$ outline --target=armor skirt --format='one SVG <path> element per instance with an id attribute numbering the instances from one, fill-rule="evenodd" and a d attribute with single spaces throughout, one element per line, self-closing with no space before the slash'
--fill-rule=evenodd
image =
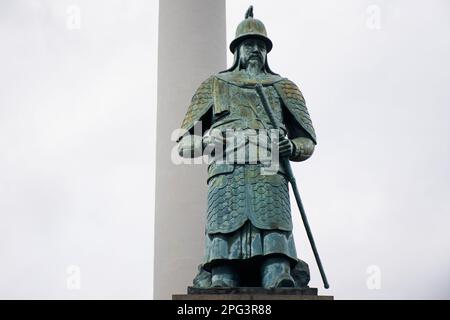
<path id="1" fill-rule="evenodd" d="M 211 267 L 216 263 L 225 260 L 242 260 L 260 257 L 271 254 L 281 254 L 287 256 L 293 264 L 298 262 L 293 235 L 291 231 L 271 230 L 260 229 L 252 225 L 251 221 L 247 221 L 244 225 L 234 232 L 226 234 L 222 233 L 210 234 L 206 234 L 205 249 L 205 255 L 203 263 L 204 269 L 209 271 Z"/>
<path id="2" fill-rule="evenodd" d="M 281 173 L 263 174 L 262 164 L 237 164 L 233 165 L 225 164 L 212 164 L 209 169 L 207 218 L 206 229 L 207 234 L 213 234 L 220 233 L 228 235 L 243 226 L 246 221 L 250 220 L 255 227 L 266 230 L 273 230 L 292 231 L 292 223 L 290 205 L 288 179 Z"/>

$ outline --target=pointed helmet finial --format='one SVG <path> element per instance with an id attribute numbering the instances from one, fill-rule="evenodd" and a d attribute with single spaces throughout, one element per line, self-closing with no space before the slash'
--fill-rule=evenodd
<path id="1" fill-rule="evenodd" d="M 251 4 L 245 14 L 245 19 L 252 18 L 253 18 L 253 7 Z"/>

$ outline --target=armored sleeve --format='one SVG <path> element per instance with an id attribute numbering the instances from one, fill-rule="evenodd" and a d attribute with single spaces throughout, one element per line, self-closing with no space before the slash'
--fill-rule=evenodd
<path id="1" fill-rule="evenodd" d="M 186 133 L 193 134 L 194 128 L 198 125 L 202 125 L 201 135 L 207 130 L 210 125 L 210 110 L 213 104 L 213 76 L 201 83 L 201 84 L 196 91 L 191 100 L 191 102 L 186 113 L 181 125 L 181 130 L 182 128 L 185 134 L 177 138 L 178 143 Z"/>
<path id="2" fill-rule="evenodd" d="M 283 102 L 283 120 L 286 126 L 288 132 L 288 136 L 294 147 L 293 154 L 290 158 L 291 161 L 302 161 L 308 159 L 312 154 L 314 150 L 316 142 L 316 135 L 303 95 L 296 85 L 291 81 L 286 79 L 276 84 L 276 88 Z"/>
<path id="3" fill-rule="evenodd" d="M 289 125 L 291 130 L 291 138 L 295 138 L 295 135 L 300 134 L 304 134 L 312 140 L 316 145 L 317 141 L 315 131 L 302 93 L 296 85 L 291 80 L 285 79 L 274 84 L 274 86 L 278 93 L 287 111 L 285 114 L 285 118 Z"/>

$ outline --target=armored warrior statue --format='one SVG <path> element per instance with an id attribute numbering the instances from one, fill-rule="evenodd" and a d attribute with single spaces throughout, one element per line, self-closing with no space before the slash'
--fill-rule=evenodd
<path id="1" fill-rule="evenodd" d="M 199 268 L 199 273 L 193 283 L 198 287 L 223 287 L 258 286 L 267 288 L 284 287 L 306 287 L 309 281 L 309 266 L 297 257 L 292 231 L 288 174 L 283 166 L 279 166 L 277 171 L 272 174 L 265 174 L 263 169 L 266 164 L 258 158 L 254 162 L 246 156 L 244 161 L 221 161 L 213 159 L 208 168 L 208 203 L 204 260 Z M 234 63 L 229 69 L 212 76 L 202 83 L 194 95 L 181 126 L 186 133 L 178 139 L 178 151 L 184 158 L 203 154 L 204 150 L 218 143 L 223 145 L 223 156 L 228 159 L 230 154 L 242 149 L 251 155 L 251 135 L 265 133 L 270 142 L 264 149 L 269 153 L 278 152 L 279 157 L 298 162 L 308 159 L 313 153 L 316 142 L 316 135 L 301 92 L 293 82 L 271 71 L 266 54 L 272 50 L 272 41 L 268 38 L 264 24 L 254 17 L 251 6 L 237 29 L 235 38 L 229 46 L 234 55 Z M 274 129 L 279 129 L 278 139 L 271 139 L 269 132 Z M 237 142 L 238 132 L 246 132 L 241 142 Z M 269 115 L 264 108 L 265 103 L 271 107 Z M 275 128 L 272 120 L 279 122 L 279 128 Z M 201 131 L 197 132 L 196 128 L 201 122 Z M 261 93 L 254 89 L 257 84 Z"/>

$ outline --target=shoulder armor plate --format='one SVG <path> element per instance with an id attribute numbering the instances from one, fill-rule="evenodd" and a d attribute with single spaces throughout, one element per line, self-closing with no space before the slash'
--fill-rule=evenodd
<path id="1" fill-rule="evenodd" d="M 284 103 L 287 108 L 292 114 L 300 126 L 308 133 L 315 144 L 317 143 L 315 131 L 308 111 L 305 102 L 304 98 L 301 92 L 297 86 L 291 81 L 287 79 L 281 81 L 273 84 Z"/>
<path id="2" fill-rule="evenodd" d="M 191 102 L 181 125 L 181 128 L 188 131 L 192 129 L 195 123 L 200 120 L 203 115 L 209 110 L 213 103 L 213 81 L 214 77 L 211 77 L 201 83 L 191 100 Z"/>

